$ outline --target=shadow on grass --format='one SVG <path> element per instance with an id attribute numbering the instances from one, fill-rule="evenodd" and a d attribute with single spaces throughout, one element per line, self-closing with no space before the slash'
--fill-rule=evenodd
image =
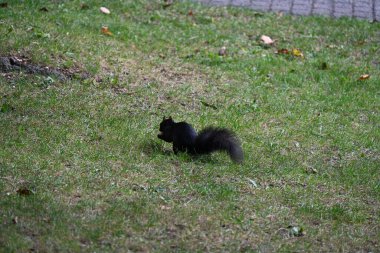
<path id="1" fill-rule="evenodd" d="M 221 164 L 219 160 L 214 158 L 211 154 L 203 155 L 192 155 L 185 153 L 179 153 L 175 155 L 171 148 L 166 148 L 163 144 L 158 141 L 152 140 L 147 140 L 140 144 L 139 149 L 145 154 L 151 157 L 162 155 L 167 157 L 172 156 L 176 158 L 178 160 L 189 162 L 203 163 L 216 164 L 214 165 Z"/>
<path id="2" fill-rule="evenodd" d="M 160 155 L 164 154 L 165 155 L 171 155 L 172 151 L 164 148 L 162 144 L 156 141 L 152 140 L 147 140 L 149 141 L 144 141 L 144 142 L 140 144 L 140 148 L 144 154 L 149 155 L 149 156 Z"/>

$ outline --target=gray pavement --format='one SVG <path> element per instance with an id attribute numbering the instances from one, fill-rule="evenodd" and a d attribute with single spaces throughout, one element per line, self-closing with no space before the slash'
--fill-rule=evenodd
<path id="1" fill-rule="evenodd" d="M 226 6 L 238 6 L 250 8 L 259 11 L 283 12 L 298 15 L 321 15 L 334 17 L 338 18 L 344 16 L 356 18 L 367 19 L 371 21 L 380 21 L 380 0 L 194 0 L 199 2 L 211 5 Z"/>

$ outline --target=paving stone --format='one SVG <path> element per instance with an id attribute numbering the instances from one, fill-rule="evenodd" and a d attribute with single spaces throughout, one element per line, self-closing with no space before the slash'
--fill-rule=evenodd
<path id="1" fill-rule="evenodd" d="M 350 0 L 335 0 L 333 10 L 334 8 L 334 14 L 333 12 L 334 17 L 351 16 L 352 16 L 353 12 L 353 8 L 352 1 Z"/>
<path id="2" fill-rule="evenodd" d="M 269 11 L 270 9 L 270 1 L 264 0 L 252 0 L 251 4 L 251 8 L 255 10 L 264 11 Z"/>
<path id="3" fill-rule="evenodd" d="M 375 20 L 380 21 L 380 0 L 373 0 L 375 1 L 374 5 L 375 11 L 374 9 Z"/>
<path id="4" fill-rule="evenodd" d="M 313 9 L 312 10 L 312 14 L 321 15 L 331 16 L 332 15 L 333 7 L 333 2 L 330 0 L 315 0 L 314 3 Z"/>
<path id="5" fill-rule="evenodd" d="M 380 21 L 380 0 L 193 0 L 205 4 L 220 6 L 226 6 L 228 5 L 245 7 L 260 11 L 264 11 L 285 12 L 300 15 L 310 15 L 312 14 L 339 17 L 345 16 Z"/>
<path id="6" fill-rule="evenodd" d="M 209 4 L 211 0 L 196 0 L 196 2 L 199 2 L 205 4 Z"/>
<path id="7" fill-rule="evenodd" d="M 292 14 L 303 15 L 307 15 L 311 14 L 312 5 L 312 1 L 310 0 L 294 0 L 293 3 L 293 5 L 291 11 Z"/>
<path id="8" fill-rule="evenodd" d="M 211 0 L 209 3 L 210 5 L 221 6 L 229 5 L 230 3 L 230 1 L 226 0 Z"/>
<path id="9" fill-rule="evenodd" d="M 289 12 L 291 8 L 291 0 L 273 0 L 272 2 L 271 9 L 272 11 L 279 12 Z"/>
<path id="10" fill-rule="evenodd" d="M 373 21 L 372 2 L 371 0 L 362 1 L 364 0 L 356 0 L 355 2 L 354 0 L 353 10 L 353 14 L 355 17 L 362 18 L 367 18 Z"/>
<path id="11" fill-rule="evenodd" d="M 232 7 L 233 6 L 249 7 L 251 4 L 251 0 L 233 0 L 231 3 Z"/>

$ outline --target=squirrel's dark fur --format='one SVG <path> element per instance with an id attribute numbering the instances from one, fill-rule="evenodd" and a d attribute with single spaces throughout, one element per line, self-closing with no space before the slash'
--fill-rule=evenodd
<path id="1" fill-rule="evenodd" d="M 173 143 L 173 149 L 174 153 L 183 152 L 187 152 L 191 154 L 207 154 L 216 151 L 226 151 L 234 162 L 241 163 L 243 160 L 243 152 L 239 141 L 233 132 L 227 129 L 210 127 L 206 128 L 197 134 L 193 127 L 189 124 L 185 122 L 174 122 L 170 116 L 168 119 L 163 118 L 163 120 L 160 124 L 158 138 L 170 143 Z"/>

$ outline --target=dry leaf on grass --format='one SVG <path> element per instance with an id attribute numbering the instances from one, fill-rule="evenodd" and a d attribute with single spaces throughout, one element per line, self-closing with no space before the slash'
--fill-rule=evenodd
<path id="1" fill-rule="evenodd" d="M 110 36 L 113 35 L 112 33 L 107 26 L 103 26 L 101 29 L 101 32 L 106 35 Z"/>
<path id="2" fill-rule="evenodd" d="M 304 57 L 304 56 L 302 52 L 298 49 L 292 49 L 290 52 L 288 49 L 284 48 L 280 49 L 278 49 L 276 53 L 279 54 L 290 54 L 295 57 L 305 58 Z"/>
<path id="3" fill-rule="evenodd" d="M 108 8 L 104 7 L 100 7 L 100 11 L 105 14 L 110 14 L 110 10 Z"/>
<path id="4" fill-rule="evenodd" d="M 298 49 L 292 49 L 292 55 L 296 57 L 299 57 L 304 58 L 304 56 L 302 52 Z"/>
<path id="5" fill-rule="evenodd" d="M 274 43 L 274 39 L 273 41 L 269 36 L 263 35 L 260 37 L 260 39 L 264 44 L 269 45 L 273 44 Z"/>
<path id="6" fill-rule="evenodd" d="M 224 45 L 219 51 L 219 53 L 218 51 L 219 56 L 225 56 L 227 53 L 227 49 Z"/>
<path id="7" fill-rule="evenodd" d="M 366 80 L 370 78 L 370 75 L 368 74 L 364 74 L 360 76 L 359 79 L 360 80 Z"/>
<path id="8" fill-rule="evenodd" d="M 277 54 L 289 54 L 289 51 L 286 49 L 285 48 L 277 50 Z"/>

